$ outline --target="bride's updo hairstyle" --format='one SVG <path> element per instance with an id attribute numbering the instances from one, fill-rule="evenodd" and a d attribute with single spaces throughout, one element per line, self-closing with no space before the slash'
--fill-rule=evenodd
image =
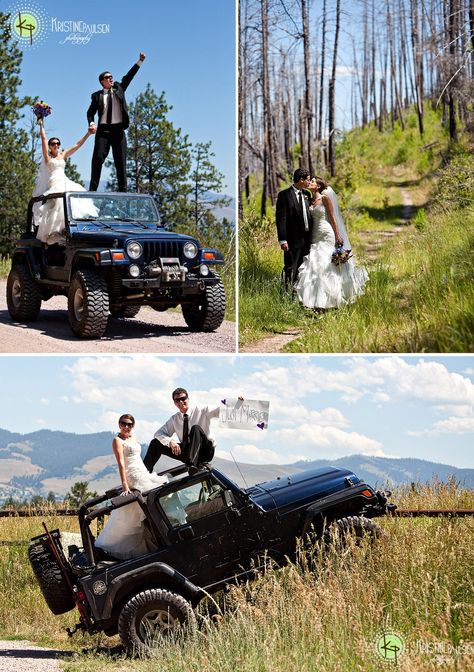
<path id="1" fill-rule="evenodd" d="M 321 192 L 325 190 L 328 186 L 328 183 L 324 181 L 321 177 L 317 176 L 314 177 L 316 178 L 314 178 L 318 186 L 319 191 Z"/>
<path id="2" fill-rule="evenodd" d="M 129 420 L 128 421 L 132 422 L 133 426 L 135 425 L 135 421 L 134 417 L 130 414 L 124 414 L 122 415 L 121 415 L 118 422 L 119 422 L 120 425 L 123 421 Z"/>

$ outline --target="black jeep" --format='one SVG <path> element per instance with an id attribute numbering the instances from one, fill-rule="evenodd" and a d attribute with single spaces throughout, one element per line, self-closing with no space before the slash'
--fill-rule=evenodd
<path id="1" fill-rule="evenodd" d="M 134 317 L 143 305 L 148 305 L 160 312 L 181 305 L 184 319 L 191 330 L 212 332 L 222 324 L 225 310 L 225 294 L 222 282 L 212 266 L 223 263 L 222 254 L 216 250 L 202 247 L 195 238 L 166 231 L 160 224 L 159 212 L 152 196 L 140 194 L 82 192 L 67 192 L 34 198 L 29 202 L 26 232 L 16 245 L 7 285 L 7 301 L 9 313 L 14 321 L 25 322 L 37 320 L 42 300 L 47 300 L 54 295 L 68 296 L 68 314 L 72 332 L 82 338 L 100 338 L 106 330 L 109 312 L 114 317 Z M 63 200 L 65 219 L 64 244 L 44 245 L 36 236 L 35 212 L 39 205 L 58 198 Z"/>
<path id="2" fill-rule="evenodd" d="M 195 619 L 193 608 L 207 595 L 222 589 L 227 585 L 253 576 L 265 557 L 280 566 L 297 555 L 297 539 L 324 538 L 333 526 L 344 534 L 379 536 L 380 529 L 371 519 L 397 507 L 387 503 L 387 494 L 372 489 L 349 470 L 334 468 L 316 469 L 242 489 L 215 468 L 207 467 L 190 476 L 184 464 L 167 471 L 169 482 L 148 492 L 120 496 L 120 487 L 85 503 L 79 511 L 81 543 L 64 548 L 59 530 L 48 532 L 31 540 L 29 550 L 30 562 L 48 605 L 55 614 L 65 613 L 76 606 L 80 616 L 76 629 L 113 635 L 118 632 L 125 647 L 145 652 L 153 646 L 153 640 L 180 625 L 193 625 Z M 145 515 L 144 530 L 149 552 L 127 560 L 118 560 L 95 547 L 90 524 L 94 520 L 132 502 L 140 507 Z"/>

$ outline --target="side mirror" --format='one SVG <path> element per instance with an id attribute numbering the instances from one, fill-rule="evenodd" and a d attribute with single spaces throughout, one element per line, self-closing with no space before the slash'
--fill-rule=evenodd
<path id="1" fill-rule="evenodd" d="M 224 490 L 223 492 L 224 500 L 228 508 L 234 511 L 237 515 L 241 516 L 240 512 L 237 507 L 236 504 L 233 494 L 230 490 Z"/>

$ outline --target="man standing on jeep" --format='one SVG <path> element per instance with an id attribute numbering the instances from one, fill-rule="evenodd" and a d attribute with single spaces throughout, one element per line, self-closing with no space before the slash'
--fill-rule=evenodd
<path id="1" fill-rule="evenodd" d="M 149 446 L 143 462 L 150 473 L 162 454 L 181 461 L 193 469 L 211 461 L 214 455 L 215 444 L 210 435 L 210 423 L 212 418 L 219 417 L 219 407 L 213 408 L 197 406 L 190 408 L 188 392 L 183 388 L 176 388 L 172 394 L 173 401 L 178 408 L 178 412 L 171 416 L 155 434 Z M 179 439 L 177 443 L 173 438 L 174 434 Z"/>

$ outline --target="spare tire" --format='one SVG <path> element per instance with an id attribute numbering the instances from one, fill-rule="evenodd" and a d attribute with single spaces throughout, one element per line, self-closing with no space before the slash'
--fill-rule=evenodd
<path id="1" fill-rule="evenodd" d="M 44 597 L 52 613 L 56 615 L 66 613 L 75 607 L 75 603 L 72 592 L 67 581 L 51 548 L 47 542 L 37 542 L 30 545 L 28 553 L 30 563 Z"/>

